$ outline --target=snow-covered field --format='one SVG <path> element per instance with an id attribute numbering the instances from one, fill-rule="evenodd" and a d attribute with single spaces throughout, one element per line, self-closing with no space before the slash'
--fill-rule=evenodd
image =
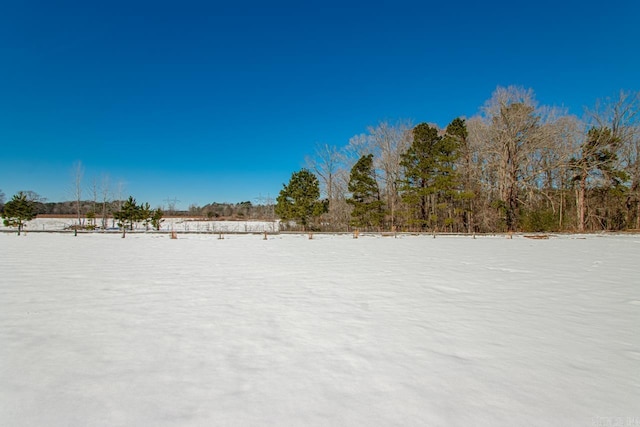
<path id="1" fill-rule="evenodd" d="M 375 237 L 276 235 L 266 240 L 256 235 L 181 235 L 174 241 L 165 234 L 131 234 L 124 240 L 115 235 L 30 233 L 25 237 L 0 232 L 0 426 L 399 426 L 422 425 L 547 426 L 640 425 L 640 236 L 560 236 L 542 241 L 521 237 L 432 237 L 427 236 Z"/>
<path id="2" fill-rule="evenodd" d="M 204 233 L 208 232 L 215 233 L 247 233 L 275 232 L 279 231 L 280 225 L 280 220 L 270 221 L 210 221 L 193 218 L 180 217 L 164 218 L 160 230 L 166 232 L 171 231 L 196 233 L 200 232 Z M 27 223 L 26 231 L 59 231 L 68 230 L 73 226 L 78 225 L 78 220 L 74 218 L 47 218 L 37 217 Z M 107 227 L 112 228 L 117 228 L 116 221 L 111 218 L 108 221 Z M 141 222 L 135 225 L 137 231 L 144 231 L 145 227 Z M 13 228 L 7 227 L 0 220 L 0 230 L 13 230 Z M 84 217 L 81 224 L 86 224 L 88 220 Z M 99 225 L 102 223 L 100 218 L 95 221 Z"/>

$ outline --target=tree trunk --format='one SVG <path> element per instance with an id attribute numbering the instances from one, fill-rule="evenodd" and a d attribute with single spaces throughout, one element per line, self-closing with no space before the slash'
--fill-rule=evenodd
<path id="1" fill-rule="evenodd" d="M 563 217 L 564 197 L 564 192 L 561 188 L 560 193 L 559 212 L 559 230 L 562 230 L 563 224 Z"/>
<path id="2" fill-rule="evenodd" d="M 586 192 L 586 174 L 583 173 L 580 179 L 577 197 L 578 224 L 578 232 L 585 232 L 586 204 L 585 200 Z"/>

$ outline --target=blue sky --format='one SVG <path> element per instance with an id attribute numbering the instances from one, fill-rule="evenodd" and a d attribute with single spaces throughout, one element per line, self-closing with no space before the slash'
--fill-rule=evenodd
<path id="1" fill-rule="evenodd" d="M 180 208 L 212 202 L 257 201 L 258 196 L 275 198 L 292 173 L 301 168 L 318 143 L 340 146 L 379 121 L 404 119 L 448 124 L 454 117 L 475 115 L 497 86 L 518 85 L 533 89 L 540 104 L 564 106 L 578 116 L 599 98 L 616 95 L 619 90 L 640 90 L 640 6 L 636 0 L 599 2 L 555 1 L 519 2 L 368 2 L 238 2 L 63 2 L 26 0 L 0 3 L 0 189 L 9 197 L 19 190 L 33 190 L 52 201 L 72 199 L 73 163 L 83 162 L 85 186 L 107 174 L 114 189 L 120 181 L 126 194 L 156 206 L 176 197 Z"/>

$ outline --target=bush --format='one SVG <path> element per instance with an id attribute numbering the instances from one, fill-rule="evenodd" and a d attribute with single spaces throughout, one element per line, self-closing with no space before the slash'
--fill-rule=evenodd
<path id="1" fill-rule="evenodd" d="M 527 232 L 537 232 L 556 231 L 558 226 L 558 220 L 552 210 L 548 209 L 546 210 L 524 211 L 521 214 L 521 230 Z"/>

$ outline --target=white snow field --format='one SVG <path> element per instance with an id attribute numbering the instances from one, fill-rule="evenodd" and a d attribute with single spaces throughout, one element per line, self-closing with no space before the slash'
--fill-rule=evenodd
<path id="1" fill-rule="evenodd" d="M 241 233 L 252 232 L 257 233 L 266 231 L 271 233 L 276 232 L 280 229 L 280 220 L 268 221 L 251 220 L 247 221 L 213 221 L 184 217 L 163 218 L 160 230 L 165 231 L 187 232 L 196 233 Z M 78 224 L 78 220 L 72 217 L 62 218 L 44 218 L 38 217 L 28 222 L 25 229 L 28 231 L 59 231 L 68 230 L 73 226 Z M 109 218 L 107 226 L 112 228 L 111 232 L 117 229 L 116 221 L 113 218 Z M 145 227 L 141 222 L 134 225 L 136 231 L 144 231 Z M 0 231 L 9 231 L 15 229 L 5 226 L 0 220 Z M 86 224 L 88 220 L 84 217 L 81 224 Z M 96 222 L 99 226 L 102 221 L 99 217 Z"/>
<path id="2" fill-rule="evenodd" d="M 316 235 L 312 241 L 303 235 L 230 235 L 219 241 L 216 235 L 181 235 L 174 241 L 165 234 L 129 234 L 125 240 L 116 235 L 31 233 L 24 237 L 0 232 L 0 426 L 543 426 L 640 425 L 640 236 L 557 236 L 544 241 L 525 238 L 403 236 L 399 237 Z"/>

